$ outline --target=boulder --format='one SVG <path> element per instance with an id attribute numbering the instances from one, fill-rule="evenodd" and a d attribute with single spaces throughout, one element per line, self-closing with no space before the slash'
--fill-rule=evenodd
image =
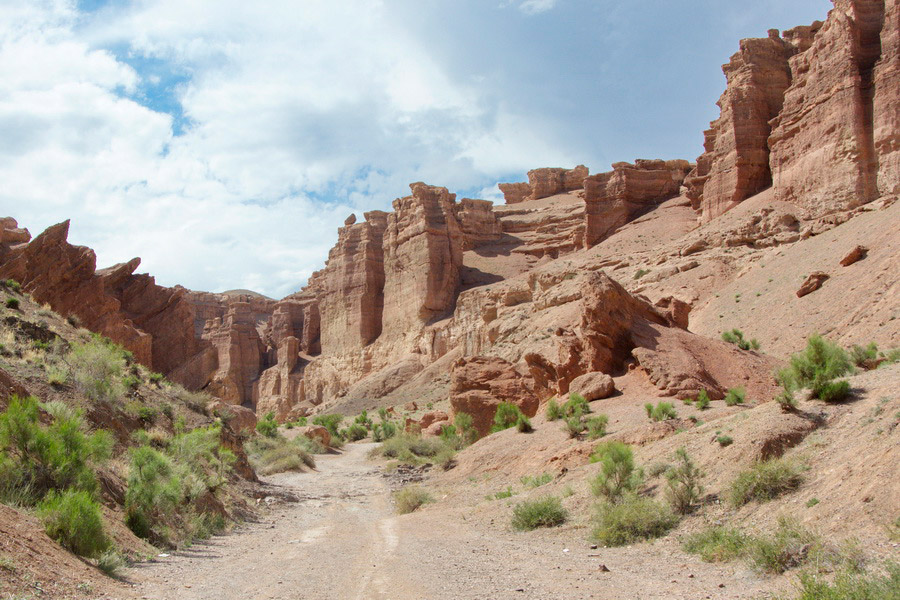
<path id="1" fill-rule="evenodd" d="M 869 250 L 865 247 L 859 245 L 855 247 L 846 255 L 840 260 L 840 265 L 845 267 L 853 264 L 864 258 Z"/>
<path id="2" fill-rule="evenodd" d="M 427 429 L 434 423 L 440 421 L 448 421 L 449 417 L 446 412 L 440 410 L 436 410 L 424 414 L 419 421 L 419 423 L 423 430 Z"/>
<path id="3" fill-rule="evenodd" d="M 536 414 L 539 402 L 529 382 L 529 378 L 521 373 L 509 362 L 501 358 L 477 356 L 458 360 L 452 365 L 451 374 L 450 402 L 453 415 L 464 412 L 472 416 L 473 425 L 481 436 L 489 434 L 497 407 L 502 402 L 512 403 L 519 407 L 526 416 L 531 417 Z"/>
<path id="4" fill-rule="evenodd" d="M 796 294 L 798 298 L 805 296 L 819 289 L 830 276 L 826 273 L 819 271 L 817 271 L 810 274 L 797 291 Z"/>
<path id="5" fill-rule="evenodd" d="M 610 397 L 615 391 L 615 383 L 610 375 L 600 372 L 590 372 L 576 378 L 569 384 L 569 392 L 579 394 L 589 402 Z"/>
<path id="6" fill-rule="evenodd" d="M 449 420 L 440 420 L 432 423 L 426 428 L 423 428 L 422 433 L 423 435 L 434 436 L 438 436 L 441 434 L 444 427 L 451 424 Z"/>
<path id="7" fill-rule="evenodd" d="M 297 433 L 310 439 L 317 441 L 325 447 L 330 447 L 331 437 L 330 433 L 325 427 L 318 425 L 307 425 L 296 428 Z"/>
<path id="8" fill-rule="evenodd" d="M 228 404 L 218 399 L 215 399 L 207 404 L 207 412 L 212 415 L 219 417 L 225 422 L 237 433 L 243 435 L 250 435 L 255 431 L 257 420 L 256 413 L 251 409 L 243 406 Z"/>

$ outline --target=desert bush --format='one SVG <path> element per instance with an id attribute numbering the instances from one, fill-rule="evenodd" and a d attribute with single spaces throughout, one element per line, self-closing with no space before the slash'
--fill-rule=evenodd
<path id="1" fill-rule="evenodd" d="M 343 420 L 343 416 L 339 414 L 327 414 L 323 415 L 318 415 L 312 418 L 312 424 L 324 427 L 328 430 L 332 437 L 340 437 L 339 430 L 339 426 Z"/>
<path id="2" fill-rule="evenodd" d="M 731 528 L 723 527 L 712 527 L 688 536 L 683 545 L 686 552 L 699 555 L 706 562 L 725 562 L 733 560 L 739 557 L 743 554 L 749 538 L 739 531 Z"/>
<path id="3" fill-rule="evenodd" d="M 606 546 L 618 546 L 663 536 L 678 523 L 678 518 L 669 507 L 656 501 L 629 493 L 619 502 L 614 503 L 606 501 L 598 503 L 594 517 L 593 539 Z"/>
<path id="4" fill-rule="evenodd" d="M 834 379 L 852 371 L 853 367 L 847 354 L 843 349 L 816 334 L 808 339 L 806 348 L 803 352 L 792 355 L 789 366 L 779 371 L 776 377 L 779 383 L 784 389 L 786 393 L 791 394 L 799 388 L 810 388 L 813 398 L 822 398 L 823 391 L 833 401 L 839 394 L 841 386 L 837 388 L 831 383 Z M 849 385 L 845 388 L 849 391 Z"/>
<path id="5" fill-rule="evenodd" d="M 148 377 L 149 381 L 159 387 L 165 380 L 165 376 L 163 374 L 155 372 L 151 372 Z"/>
<path id="6" fill-rule="evenodd" d="M 390 421 L 385 420 L 380 423 L 374 425 L 372 430 L 373 434 L 373 441 L 378 442 L 382 442 L 395 436 L 398 431 L 397 425 Z"/>
<path id="7" fill-rule="evenodd" d="M 8 408 L 0 416 L 0 475 L 0 493 L 18 498 L 19 503 L 32 504 L 50 490 L 62 491 L 69 488 L 93 494 L 98 490 L 93 466 L 109 458 L 113 442 L 109 433 L 101 430 L 91 434 L 85 434 L 80 413 L 60 403 L 45 405 L 53 420 L 46 426 L 41 424 L 39 405 L 34 397 L 11 396 Z"/>
<path id="8" fill-rule="evenodd" d="M 606 435 L 606 430 L 609 420 L 608 416 L 604 414 L 601 414 L 587 419 L 587 424 L 588 437 L 591 439 L 597 439 Z"/>
<path id="9" fill-rule="evenodd" d="M 117 577 L 121 569 L 125 566 L 126 562 L 122 555 L 114 549 L 108 549 L 97 558 L 97 566 L 103 573 L 110 577 Z"/>
<path id="10" fill-rule="evenodd" d="M 700 390 L 696 399 L 695 403 L 696 407 L 700 410 L 705 410 L 709 408 L 710 403 L 710 399 L 707 390 Z"/>
<path id="11" fill-rule="evenodd" d="M 549 473 L 543 473 L 539 476 L 524 476 L 520 478 L 520 481 L 523 486 L 527 488 L 535 488 L 546 484 L 552 481 L 552 475 Z"/>
<path id="12" fill-rule="evenodd" d="M 568 400 L 562 405 L 562 415 L 565 417 L 581 417 L 590 413 L 591 411 L 588 403 L 584 397 L 576 393 L 571 393 Z"/>
<path id="13" fill-rule="evenodd" d="M 8 297 L 5 302 L 6 308 L 10 309 L 15 310 L 19 309 L 20 303 L 20 299 L 13 297 Z"/>
<path id="14" fill-rule="evenodd" d="M 594 495 L 605 499 L 610 502 L 617 502 L 628 492 L 635 491 L 641 485 L 643 478 L 642 472 L 635 467 L 633 452 L 629 446 L 617 441 L 609 441 L 598 445 L 589 459 L 591 463 L 601 463 L 601 470 L 591 482 L 591 488 Z"/>
<path id="15" fill-rule="evenodd" d="M 153 533 L 153 523 L 170 520 L 182 498 L 182 482 L 175 469 L 172 460 L 159 451 L 145 445 L 134 448 L 130 451 L 130 470 L 125 500 L 126 524 L 138 537 L 150 538 Z"/>
<path id="16" fill-rule="evenodd" d="M 827 403 L 833 403 L 842 401 L 850 395 L 850 385 L 848 381 L 844 380 L 826 382 L 819 387 L 818 398 Z"/>
<path id="17" fill-rule="evenodd" d="M 126 358 L 122 348 L 98 336 L 94 336 L 91 341 L 73 346 L 67 358 L 72 376 L 80 391 L 93 401 L 110 401 L 119 399 L 124 395 L 125 389 L 121 379 L 126 365 Z"/>
<path id="18" fill-rule="evenodd" d="M 716 436 L 716 441 L 723 447 L 727 447 L 733 443 L 733 438 L 725 434 Z"/>
<path id="19" fill-rule="evenodd" d="M 563 507 L 559 498 L 552 496 L 547 496 L 542 498 L 520 502 L 514 507 L 511 525 L 514 529 L 522 531 L 531 530 L 540 527 L 552 527 L 560 525 L 568 519 L 568 513 Z"/>
<path id="20" fill-rule="evenodd" d="M 371 430 L 373 426 L 373 421 L 369 418 L 366 410 L 363 410 L 360 415 L 355 418 L 354 423 L 363 426 L 367 430 Z"/>
<path id="21" fill-rule="evenodd" d="M 775 400 L 779 405 L 783 412 L 790 412 L 796 410 L 798 406 L 798 403 L 792 391 L 788 389 L 783 389 L 780 393 L 776 395 Z"/>
<path id="22" fill-rule="evenodd" d="M 474 426 L 473 418 L 470 414 L 463 412 L 458 412 L 454 418 L 454 427 L 456 428 L 457 434 L 461 437 L 463 445 L 470 445 L 478 440 L 478 433 Z"/>
<path id="23" fill-rule="evenodd" d="M 563 416 L 562 410 L 556 398 L 551 398 L 548 402 L 546 407 L 545 416 L 547 421 L 553 421 L 557 420 Z"/>
<path id="24" fill-rule="evenodd" d="M 221 445 L 220 437 L 221 433 L 219 426 L 200 427 L 175 435 L 167 445 L 167 454 L 176 462 L 184 481 L 194 484 L 184 492 L 188 500 L 208 490 L 215 490 L 225 483 L 232 471 L 236 458 L 233 452 Z"/>
<path id="25" fill-rule="evenodd" d="M 781 458 L 757 463 L 747 470 L 740 473 L 730 487 L 729 496 L 731 504 L 737 507 L 742 506 L 753 500 L 762 501 L 768 501 L 799 487 L 803 480 L 801 470 L 797 464 L 787 459 Z"/>
<path id="26" fill-rule="evenodd" d="M 53 387 L 57 387 L 65 385 L 69 377 L 69 368 L 63 363 L 54 362 L 45 364 L 45 370 L 47 377 L 47 383 Z"/>
<path id="27" fill-rule="evenodd" d="M 743 350 L 757 350 L 760 348 L 760 344 L 755 338 L 750 340 L 745 340 L 743 331 L 737 329 L 733 329 L 729 331 L 723 332 L 721 337 L 723 341 L 736 345 Z"/>
<path id="28" fill-rule="evenodd" d="M 531 424 L 529 419 L 524 414 L 520 414 L 516 422 L 515 427 L 519 433 L 529 433 L 533 431 L 533 428 Z"/>
<path id="29" fill-rule="evenodd" d="M 873 341 L 864 347 L 857 345 L 852 346 L 849 352 L 851 361 L 856 367 L 868 369 L 872 368 L 879 355 L 877 346 Z"/>
<path id="30" fill-rule="evenodd" d="M 290 471 L 300 471 L 306 468 L 315 468 L 315 460 L 311 453 L 316 449 L 303 440 L 309 440 L 304 436 L 299 436 L 293 440 L 288 440 L 282 436 L 274 437 L 257 437 L 245 444 L 245 449 L 252 466 L 258 472 L 264 475 Z"/>
<path id="31" fill-rule="evenodd" d="M 343 436 L 346 440 L 352 442 L 364 439 L 368 436 L 368 429 L 362 424 L 355 422 L 346 429 Z"/>
<path id="32" fill-rule="evenodd" d="M 726 406 L 733 406 L 745 403 L 746 391 L 742 386 L 737 388 L 732 388 L 728 390 L 724 399 Z"/>
<path id="33" fill-rule="evenodd" d="M 396 509 L 399 514 L 406 514 L 414 511 L 427 503 L 433 502 L 433 497 L 423 488 L 416 486 L 407 486 L 393 493 L 393 497 Z"/>
<path id="34" fill-rule="evenodd" d="M 110 542 L 104 531 L 100 507 L 89 492 L 70 489 L 59 493 L 52 489 L 38 507 L 38 513 L 48 536 L 73 553 L 90 558 L 97 557 L 110 547 Z"/>
<path id="35" fill-rule="evenodd" d="M 516 426 L 520 418 L 525 416 L 518 406 L 512 403 L 506 402 L 501 402 L 498 406 L 495 413 L 491 433 L 495 433 Z"/>
<path id="36" fill-rule="evenodd" d="M 645 411 L 650 419 L 655 422 L 677 418 L 677 413 L 674 407 L 671 403 L 661 401 L 655 407 L 650 403 L 645 404 Z"/>
<path id="37" fill-rule="evenodd" d="M 275 420 L 274 412 L 267 412 L 263 418 L 259 420 L 256 426 L 256 431 L 262 436 L 270 438 L 275 438 L 278 434 L 278 424 Z"/>
<path id="38" fill-rule="evenodd" d="M 439 457 L 446 465 L 452 458 L 452 454 L 455 450 L 447 441 L 439 437 L 431 437 L 427 438 L 407 433 L 402 433 L 387 440 L 377 449 L 376 453 L 389 458 L 393 458 L 404 464 L 418 465 L 429 462 L 436 463 Z"/>
<path id="39" fill-rule="evenodd" d="M 795 519 L 780 517 L 778 521 L 778 527 L 773 536 L 755 537 L 748 541 L 746 552 L 751 564 L 758 570 L 769 573 L 780 573 L 803 564 L 811 554 L 821 553 L 821 543 L 816 536 L 801 526 Z"/>
<path id="40" fill-rule="evenodd" d="M 17 280 L 11 279 L 7 279 L 4 281 L 0 282 L 3 286 L 15 292 L 21 292 L 21 286 Z"/>
<path id="41" fill-rule="evenodd" d="M 675 456 L 675 465 L 666 472 L 667 487 L 666 492 L 666 497 L 673 510 L 682 515 L 690 512 L 694 505 L 698 502 L 703 491 L 700 481 L 703 475 L 699 468 L 695 465 L 684 447 L 677 449 Z"/>
<path id="42" fill-rule="evenodd" d="M 564 419 L 563 424 L 563 430 L 567 432 L 570 438 L 575 438 L 585 431 L 586 427 L 584 420 L 581 416 L 572 416 Z"/>
<path id="43" fill-rule="evenodd" d="M 893 563 L 887 563 L 885 574 L 872 574 L 856 573 L 843 571 L 836 574 L 830 582 L 813 572 L 801 573 L 799 577 L 800 587 L 800 595 L 794 600 L 900 600 L 900 565 Z"/>

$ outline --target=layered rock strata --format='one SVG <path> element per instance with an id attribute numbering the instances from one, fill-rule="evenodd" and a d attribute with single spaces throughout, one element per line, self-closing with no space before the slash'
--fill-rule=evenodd
<path id="1" fill-rule="evenodd" d="M 582 189 L 584 180 L 589 174 L 588 168 L 582 164 L 572 169 L 558 168 L 543 168 L 531 170 L 527 174 L 529 180 L 528 183 L 500 183 L 499 187 L 507 204 L 514 204 L 529 200 L 534 200 L 572 191 Z"/>

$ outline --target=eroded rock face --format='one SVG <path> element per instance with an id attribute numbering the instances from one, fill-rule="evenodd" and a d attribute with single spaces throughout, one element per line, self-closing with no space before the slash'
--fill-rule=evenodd
<path id="1" fill-rule="evenodd" d="M 498 186 L 503 193 L 507 204 L 515 204 L 527 200 L 535 200 L 563 193 L 582 189 L 584 180 L 589 174 L 588 168 L 583 165 L 579 165 L 572 169 L 558 168 L 545 168 L 535 169 L 528 172 L 529 183 L 502 183 Z"/>
<path id="2" fill-rule="evenodd" d="M 495 357 L 471 357 L 454 362 L 451 371 L 451 381 L 450 402 L 453 414 L 464 412 L 472 416 L 473 425 L 482 437 L 490 432 L 497 407 L 501 402 L 509 402 L 518 406 L 526 416 L 534 416 L 538 408 L 538 399 L 529 385 L 528 378 L 515 369 L 514 365 L 503 359 Z"/>
<path id="3" fill-rule="evenodd" d="M 256 328 L 256 322 L 249 302 L 235 302 L 230 305 L 224 319 L 215 319 L 208 322 L 203 333 L 203 339 L 209 341 L 216 351 L 218 367 L 207 387 L 208 391 L 228 404 L 240 405 L 252 399 L 254 383 L 260 373 L 264 348 Z"/>
<path id="4" fill-rule="evenodd" d="M 874 69 L 873 131 L 875 152 L 878 158 L 877 187 L 881 195 L 900 195 L 900 0 L 887 0 L 885 3 L 883 24 L 880 36 L 881 56 Z"/>
<path id="5" fill-rule="evenodd" d="M 459 288 L 464 242 L 464 233 L 456 217 L 455 196 L 445 188 L 416 183 L 411 186 L 412 195 L 394 201 L 394 212 L 388 216 L 384 242 L 384 332 L 395 337 L 418 329 L 429 320 L 452 311 Z"/>
<path id="6" fill-rule="evenodd" d="M 782 109 L 784 94 L 791 82 L 791 70 L 788 63 L 790 57 L 808 47 L 818 25 L 792 30 L 780 38 L 777 30 L 770 30 L 768 38 L 742 40 L 738 51 L 723 68 L 727 81 L 727 88 L 717 103 L 721 110 L 720 116 L 705 134 L 705 153 L 697 160 L 697 166 L 688 178 L 689 195 L 701 211 L 701 220 L 706 223 L 771 184 L 772 178 L 769 166 L 768 138 L 771 132 L 769 121 L 776 117 Z"/>
<path id="7" fill-rule="evenodd" d="M 384 305 L 385 274 L 383 245 L 385 231 L 387 227 L 387 214 L 381 211 L 373 211 L 365 214 L 366 220 L 361 223 L 349 223 L 339 230 L 337 243 L 330 252 L 326 267 L 311 278 L 310 285 L 316 292 L 321 332 L 321 351 L 326 354 L 340 354 L 358 349 L 371 343 L 381 334 Z"/>
<path id="8" fill-rule="evenodd" d="M 276 420 L 282 422 L 287 420 L 296 404 L 305 400 L 303 373 L 305 362 L 300 357 L 300 340 L 294 337 L 284 337 L 278 347 L 276 365 L 264 370 L 254 388 L 254 403 L 258 414 L 264 415 L 270 412 L 274 413 Z"/>
<path id="9" fill-rule="evenodd" d="M 815 36 L 810 49 L 789 59 L 793 80 L 785 95 L 783 109 L 773 122 L 773 130 L 769 140 L 771 151 L 770 163 L 777 199 L 798 203 L 815 215 L 852 208 L 871 201 L 878 196 L 878 154 L 875 147 L 873 127 L 874 97 L 883 91 L 879 104 L 879 123 L 897 122 L 897 90 L 875 90 L 875 66 L 881 54 L 881 38 L 885 14 L 885 0 L 837 0 L 825 23 Z M 882 68 L 879 73 L 884 84 L 896 78 L 896 64 Z M 892 144 L 886 136 L 882 150 L 889 151 Z M 897 156 L 888 151 L 888 163 Z"/>
<path id="10" fill-rule="evenodd" d="M 583 180 L 585 207 L 585 226 L 584 241 L 585 247 L 592 247 L 610 235 L 617 229 L 658 203 L 678 195 L 682 183 L 691 166 L 687 161 L 679 160 L 668 161 L 639 159 L 633 164 L 622 162 L 613 164 L 613 170 L 588 177 Z"/>
<path id="11" fill-rule="evenodd" d="M 503 235 L 502 225 L 492 209 L 493 203 L 485 200 L 463 198 L 455 207 L 455 214 L 464 235 L 463 240 L 463 249 L 467 250 L 476 248 L 497 240 Z"/>

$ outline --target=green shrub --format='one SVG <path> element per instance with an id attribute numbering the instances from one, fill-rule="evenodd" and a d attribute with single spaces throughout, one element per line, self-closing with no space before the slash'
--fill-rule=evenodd
<path id="1" fill-rule="evenodd" d="M 132 374 L 130 374 L 123 377 L 122 382 L 123 386 L 127 389 L 134 390 L 138 388 L 141 382 L 140 378 Z"/>
<path id="2" fill-rule="evenodd" d="M 517 419 L 515 427 L 519 433 L 529 433 L 533 431 L 533 428 L 528 418 L 524 414 L 520 414 L 519 418 Z"/>
<path id="3" fill-rule="evenodd" d="M 635 491 L 642 483 L 643 475 L 641 471 L 635 467 L 633 452 L 629 446 L 617 441 L 609 441 L 598 445 L 589 459 L 591 463 L 601 463 L 601 469 L 597 476 L 591 481 L 591 488 L 594 495 L 602 497 L 611 502 L 617 502 L 628 492 Z"/>
<path id="4" fill-rule="evenodd" d="M 339 432 L 339 427 L 344 417 L 339 414 L 327 414 L 323 415 L 318 415 L 312 418 L 312 424 L 324 427 L 328 430 L 332 437 L 340 437 Z"/>
<path id="5" fill-rule="evenodd" d="M 725 342 L 737 345 L 742 350 L 757 350 L 761 347 L 759 343 L 756 339 L 746 340 L 744 339 L 744 335 L 742 331 L 738 329 L 733 329 L 730 331 L 723 332 L 721 338 Z"/>
<path id="6" fill-rule="evenodd" d="M 363 426 L 367 430 L 371 430 L 373 426 L 373 422 L 368 416 L 367 410 L 363 410 L 360 415 L 357 416 L 354 421 L 355 424 Z"/>
<path id="7" fill-rule="evenodd" d="M 727 447 L 733 443 L 733 438 L 727 435 L 718 435 L 715 440 L 723 447 Z"/>
<path id="8" fill-rule="evenodd" d="M 110 577 L 117 577 L 119 572 L 125 565 L 125 561 L 121 554 L 113 549 L 109 549 L 102 553 L 97 559 L 97 566 L 103 573 Z"/>
<path id="9" fill-rule="evenodd" d="M 119 399 L 124 395 L 125 389 L 121 379 L 126 364 L 126 360 L 122 349 L 111 342 L 102 340 L 99 336 L 95 336 L 91 341 L 73 346 L 68 358 L 72 376 L 81 392 L 93 401 L 110 401 Z"/>
<path id="10" fill-rule="evenodd" d="M 806 349 L 801 353 L 796 354 L 791 357 L 790 366 L 777 372 L 777 380 L 787 393 L 791 393 L 800 388 L 810 388 L 813 398 L 821 398 L 822 391 L 834 398 L 835 389 L 829 385 L 834 379 L 852 371 L 853 367 L 846 352 L 838 346 L 828 341 L 817 334 L 808 339 Z"/>
<path id="11" fill-rule="evenodd" d="M 655 407 L 650 403 L 645 404 L 645 410 L 648 416 L 652 421 L 657 422 L 677 418 L 677 413 L 674 407 L 671 403 L 660 401 Z"/>
<path id="12" fill-rule="evenodd" d="M 606 430 L 609 420 L 608 416 L 604 414 L 601 414 L 587 419 L 587 425 L 588 437 L 591 439 L 597 439 L 605 436 L 607 432 Z"/>
<path id="13" fill-rule="evenodd" d="M 274 412 L 269 412 L 264 415 L 263 419 L 259 420 L 256 426 L 256 431 L 262 436 L 270 438 L 275 438 L 278 434 L 278 424 L 275 420 Z"/>
<path id="14" fill-rule="evenodd" d="M 886 567 L 886 573 L 882 575 L 847 572 L 839 572 L 830 583 L 814 573 L 801 573 L 799 577 L 800 583 L 800 595 L 795 600 L 900 600 L 900 565 L 890 562 Z"/>
<path id="15" fill-rule="evenodd" d="M 703 491 L 700 481 L 702 477 L 702 472 L 693 462 L 683 446 L 675 452 L 675 465 L 666 472 L 667 485 L 666 492 L 666 497 L 673 510 L 682 515 L 690 512 L 695 504 L 699 501 Z"/>
<path id="16" fill-rule="evenodd" d="M 588 403 L 584 397 L 576 393 L 571 393 L 568 401 L 565 402 L 562 407 L 562 414 L 566 417 L 581 417 L 590 413 L 591 411 Z"/>
<path id="17" fill-rule="evenodd" d="M 6 308 L 14 310 L 18 310 L 20 305 L 20 299 L 13 297 L 7 297 L 5 304 Z"/>
<path id="18" fill-rule="evenodd" d="M 724 399 L 727 406 L 733 406 L 745 403 L 746 393 L 745 389 L 742 386 L 737 388 L 733 388 L 728 390 Z"/>
<path id="19" fill-rule="evenodd" d="M 47 383 L 54 387 L 64 386 L 68 380 L 69 376 L 69 368 L 63 363 L 48 363 L 45 365 L 45 369 L 47 376 Z"/>
<path id="20" fill-rule="evenodd" d="M 382 442 L 395 436 L 398 431 L 397 425 L 389 421 L 384 421 L 374 425 L 372 430 L 373 440 L 375 442 Z"/>
<path id="21" fill-rule="evenodd" d="M 53 421 L 47 426 L 41 425 L 38 403 L 34 397 L 21 398 L 12 395 L 6 411 L 0 415 L 0 475 L 0 495 L 14 497 L 26 504 L 32 504 L 48 490 L 62 491 L 68 488 L 94 494 L 98 488 L 93 466 L 107 459 L 111 452 L 113 441 L 109 433 L 101 430 L 89 435 L 83 432 L 83 424 L 80 413 L 60 403 L 49 404 L 45 406 Z"/>
<path id="22" fill-rule="evenodd" d="M 431 437 L 427 438 L 407 433 L 402 433 L 383 442 L 376 452 L 386 457 L 396 459 L 402 463 L 414 465 L 424 464 L 429 462 L 436 463 L 438 458 L 447 463 L 452 459 L 452 455 L 448 457 L 447 452 L 454 452 L 454 448 L 445 440 L 438 437 Z"/>
<path id="23" fill-rule="evenodd" d="M 850 359 L 855 366 L 860 368 L 871 369 L 874 365 L 878 358 L 878 347 L 873 341 L 864 347 L 855 344 L 850 350 Z"/>
<path id="24" fill-rule="evenodd" d="M 38 514 L 42 521 L 47 535 L 75 554 L 90 558 L 97 557 L 110 547 L 110 542 L 104 531 L 100 507 L 89 492 L 70 489 L 60 493 L 51 490 L 38 507 Z"/>
<path id="25" fill-rule="evenodd" d="M 563 416 L 562 410 L 559 404 L 555 398 L 551 398 L 548 402 L 546 409 L 545 415 L 547 421 L 553 421 L 557 420 Z"/>
<path id="26" fill-rule="evenodd" d="M 15 292 L 21 292 L 21 285 L 16 280 L 12 279 L 8 279 L 2 282 L 3 286 Z"/>
<path id="27" fill-rule="evenodd" d="M 549 473 L 543 473 L 539 476 L 524 476 L 520 478 L 520 482 L 527 488 L 535 488 L 546 484 L 552 481 L 552 475 Z"/>
<path id="28" fill-rule="evenodd" d="M 233 452 L 222 446 L 220 441 L 221 431 L 218 425 L 208 427 L 199 427 L 176 435 L 168 444 L 167 453 L 175 462 L 183 479 L 188 485 L 184 486 L 185 497 L 189 500 L 208 490 L 215 490 L 226 482 L 236 461 L 236 457 Z"/>
<path id="29" fill-rule="evenodd" d="M 498 406 L 495 413 L 491 433 L 495 433 L 516 426 L 520 418 L 524 416 L 519 407 L 513 403 L 505 402 L 501 402 Z"/>
<path id="30" fill-rule="evenodd" d="M 368 429 L 363 425 L 359 423 L 352 423 L 346 430 L 344 438 L 351 442 L 362 440 L 368 436 Z"/>
<path id="31" fill-rule="evenodd" d="M 705 410 L 709 408 L 710 403 L 710 399 L 707 390 L 700 390 L 697 397 L 696 402 L 696 407 L 700 410 Z"/>
<path id="32" fill-rule="evenodd" d="M 729 496 L 731 504 L 737 507 L 742 506 L 752 500 L 756 500 L 761 502 L 770 500 L 799 487 L 803 480 L 800 469 L 796 463 L 782 458 L 757 463 L 749 469 L 739 474 L 730 487 Z"/>
<path id="33" fill-rule="evenodd" d="M 842 401 L 850 395 L 850 383 L 846 380 L 840 380 L 827 382 L 821 385 L 817 397 L 827 403 L 833 403 Z"/>
<path id="34" fill-rule="evenodd" d="M 552 496 L 542 498 L 520 502 L 513 508 L 512 527 L 519 531 L 532 530 L 539 527 L 552 527 L 560 525 L 566 521 L 569 513 L 563 508 L 559 498 Z"/>
<path id="35" fill-rule="evenodd" d="M 619 502 L 600 502 L 595 510 L 593 537 L 597 542 L 607 546 L 619 546 L 663 536 L 677 524 L 678 518 L 667 506 L 648 498 L 640 497 L 634 494 L 628 494 Z"/>
<path id="36" fill-rule="evenodd" d="M 563 430 L 567 432 L 570 438 L 575 438 L 585 431 L 586 427 L 583 417 L 579 416 L 572 416 L 564 419 L 563 426 Z"/>
<path id="37" fill-rule="evenodd" d="M 639 279 L 650 272 L 649 270 L 641 269 L 640 269 L 634 273 L 633 279 L 637 280 Z"/>
<path id="38" fill-rule="evenodd" d="M 775 401 L 779 404 L 783 412 L 791 412 L 797 409 L 798 403 L 791 389 L 784 389 L 775 397 Z"/>
<path id="39" fill-rule="evenodd" d="M 723 527 L 713 527 L 688 536 L 683 545 L 686 552 L 693 554 L 699 554 L 704 562 L 727 562 L 742 556 L 748 540 L 747 536 L 734 529 Z"/>
<path id="40" fill-rule="evenodd" d="M 149 381 L 154 384 L 158 387 L 165 381 L 165 376 L 160 373 L 154 372 L 149 374 Z"/>
<path id="41" fill-rule="evenodd" d="M 252 466 L 258 472 L 263 475 L 292 471 L 301 471 L 305 468 L 315 468 L 315 460 L 311 453 L 315 451 L 315 445 L 310 444 L 305 436 L 299 436 L 293 440 L 288 440 L 282 436 L 274 437 L 258 437 L 246 443 L 245 448 Z"/>
<path id="42" fill-rule="evenodd" d="M 757 537 L 749 540 L 747 546 L 747 555 L 752 565 L 758 570 L 768 573 L 780 573 L 803 564 L 810 555 L 821 551 L 821 543 L 816 536 L 804 528 L 794 519 L 779 517 L 778 522 L 778 527 L 774 535 L 766 537 Z"/>
<path id="43" fill-rule="evenodd" d="M 514 494 L 512 487 L 508 486 L 506 489 L 496 493 L 492 495 L 488 495 L 487 498 L 488 500 L 503 499 L 508 498 L 513 496 Z"/>
<path id="44" fill-rule="evenodd" d="M 463 412 L 458 412 L 454 418 L 454 426 L 464 445 L 469 445 L 478 440 L 478 433 L 474 426 L 473 418 L 470 414 Z"/>
<path id="45" fill-rule="evenodd" d="M 416 486 L 407 486 L 393 493 L 393 497 L 396 509 L 399 514 L 405 514 L 413 512 L 425 504 L 434 501 L 432 496 L 423 488 Z"/>
<path id="46" fill-rule="evenodd" d="M 130 470 L 125 501 L 126 515 L 126 524 L 138 537 L 149 538 L 154 533 L 153 525 L 171 519 L 176 507 L 182 500 L 182 482 L 176 473 L 171 459 L 149 446 L 140 446 L 131 450 Z"/>

